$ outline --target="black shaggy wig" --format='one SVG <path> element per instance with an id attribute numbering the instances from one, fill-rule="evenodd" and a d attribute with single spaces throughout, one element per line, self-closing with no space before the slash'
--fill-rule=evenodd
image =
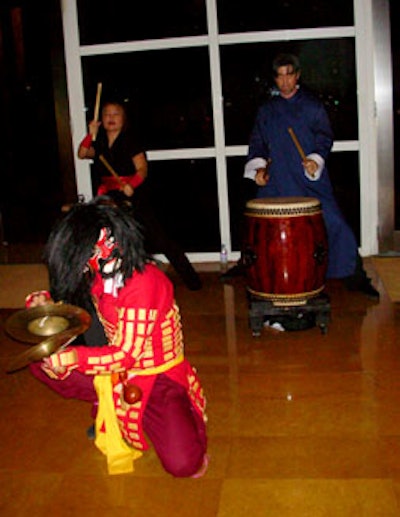
<path id="1" fill-rule="evenodd" d="M 110 198 L 104 196 L 96 198 L 90 202 L 75 205 L 67 215 L 57 223 L 51 232 L 45 248 L 45 261 L 48 267 L 50 284 L 50 291 L 54 300 L 86 307 L 90 307 L 90 289 L 93 278 L 93 274 L 87 269 L 87 263 L 93 252 L 102 228 L 108 228 L 116 241 L 121 259 L 120 271 L 124 280 L 131 277 L 134 271 L 142 272 L 147 258 L 143 243 L 143 239 L 141 227 L 132 216 L 132 213 L 123 207 L 116 205 Z"/>

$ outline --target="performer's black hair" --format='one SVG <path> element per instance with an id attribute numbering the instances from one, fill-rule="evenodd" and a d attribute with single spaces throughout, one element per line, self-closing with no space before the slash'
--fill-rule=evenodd
<path id="1" fill-rule="evenodd" d="M 277 55 L 273 61 L 272 66 L 273 74 L 275 77 L 278 73 L 278 69 L 283 66 L 292 66 L 295 73 L 299 72 L 301 68 L 299 59 L 296 55 L 287 53 L 282 53 Z"/>
<path id="2" fill-rule="evenodd" d="M 90 202 L 75 205 L 66 216 L 55 225 L 51 232 L 45 248 L 45 261 L 48 267 L 50 284 L 50 291 L 54 300 L 81 306 L 86 308 L 90 306 L 90 288 L 93 278 L 87 267 L 87 263 L 92 254 L 102 228 L 109 228 L 117 244 L 121 259 L 120 271 L 124 280 L 131 277 L 134 271 L 142 272 L 146 262 L 146 253 L 144 249 L 142 231 L 140 225 L 135 220 L 129 210 L 117 205 L 109 198 L 105 196 L 97 198 Z"/>

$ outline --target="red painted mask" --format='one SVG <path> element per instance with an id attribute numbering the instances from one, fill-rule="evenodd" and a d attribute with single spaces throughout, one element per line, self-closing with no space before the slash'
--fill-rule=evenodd
<path id="1" fill-rule="evenodd" d="M 95 246 L 94 252 L 88 262 L 89 267 L 96 272 L 98 272 L 103 276 L 109 276 L 115 273 L 120 262 L 119 257 L 118 248 L 112 235 L 108 228 L 102 228 L 100 232 L 99 238 Z"/>

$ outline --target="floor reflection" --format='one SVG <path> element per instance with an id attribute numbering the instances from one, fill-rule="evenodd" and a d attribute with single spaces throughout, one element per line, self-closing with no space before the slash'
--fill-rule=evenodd
<path id="1" fill-rule="evenodd" d="M 176 286 L 176 297 L 181 309 L 187 355 L 201 375 L 208 401 L 210 469 L 201 480 L 176 480 L 165 474 L 152 449 L 138 461 L 135 473 L 125 476 L 109 477 L 102 457 L 86 437 L 85 430 L 90 420 L 90 410 L 85 404 L 61 399 L 30 377 L 27 369 L 11 376 L 4 373 L 9 357 L 25 348 L 1 332 L 0 402 L 4 414 L 0 434 L 3 451 L 0 471 L 2 515 L 47 515 L 57 505 L 57 515 L 171 515 L 182 517 L 290 516 L 398 516 L 400 512 L 400 397 L 399 306 L 390 300 L 379 278 L 367 260 L 368 271 L 381 293 L 380 303 L 374 303 L 360 293 L 348 293 L 339 281 L 328 281 L 326 288 L 331 300 L 331 320 L 326 335 L 317 327 L 301 331 L 277 331 L 265 326 L 259 337 L 254 337 L 250 327 L 245 281 L 239 278 L 228 284 L 220 283 L 218 272 L 201 270 L 204 288 L 192 293 L 166 268 Z M 0 313 L 3 324 L 12 311 L 3 309 Z"/>

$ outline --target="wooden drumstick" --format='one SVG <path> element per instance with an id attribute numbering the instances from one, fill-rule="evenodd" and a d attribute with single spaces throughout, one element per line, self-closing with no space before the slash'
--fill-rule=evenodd
<path id="1" fill-rule="evenodd" d="M 288 131 L 297 149 L 302 160 L 303 163 L 307 158 L 303 149 L 294 131 L 290 126 L 288 129 Z M 315 174 L 310 172 L 307 174 L 309 174 L 313 177 L 315 177 Z"/>
<path id="2" fill-rule="evenodd" d="M 100 160 L 105 166 L 112 175 L 118 182 L 121 187 L 125 187 L 125 183 L 121 180 L 121 178 L 109 163 L 102 154 L 98 156 Z"/>
<path id="3" fill-rule="evenodd" d="M 100 104 L 102 89 L 102 83 L 98 83 L 97 86 L 96 98 L 95 102 L 94 115 L 94 121 L 97 122 L 99 118 L 99 112 Z M 94 135 L 92 140 L 95 141 L 97 136 L 98 135 Z"/>
<path id="4" fill-rule="evenodd" d="M 299 141 L 298 140 L 296 135 L 291 127 L 289 127 L 288 130 L 289 133 L 299 153 L 302 160 L 303 161 L 307 160 L 306 159 L 306 156 Z"/>

